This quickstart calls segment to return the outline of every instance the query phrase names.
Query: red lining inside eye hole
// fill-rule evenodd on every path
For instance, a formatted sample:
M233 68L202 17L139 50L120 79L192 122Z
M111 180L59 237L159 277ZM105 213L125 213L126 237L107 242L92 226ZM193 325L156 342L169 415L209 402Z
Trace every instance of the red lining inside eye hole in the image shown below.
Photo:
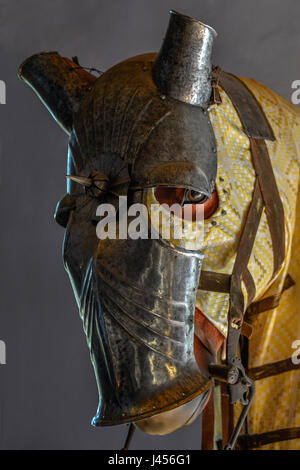
M181 204L184 197L185 192L185 188L159 187L155 188L155 196L157 200L160 204L166 203L170 206L173 204ZM191 204L192 208L193 215L193 220L196 220L196 210L197 209L193 210L199 204L203 205L204 209L204 219L211 217L218 207L218 195L215 189L212 194L211 198L202 203L201 202L193 204Z

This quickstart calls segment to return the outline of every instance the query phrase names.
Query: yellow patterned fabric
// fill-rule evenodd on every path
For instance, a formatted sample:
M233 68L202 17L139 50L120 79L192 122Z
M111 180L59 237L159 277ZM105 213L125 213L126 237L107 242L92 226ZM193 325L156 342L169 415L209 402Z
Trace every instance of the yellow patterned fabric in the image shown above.
M219 200L219 207L210 219L204 221L204 231L202 247L204 258L202 270L231 274L241 233L252 198L255 179L255 172L253 167L249 140L243 132L241 123L233 105L224 91L220 89L222 104L212 106L209 111L210 116L217 142L218 158L218 170L216 184ZM297 108L253 80L243 79L247 85L256 94L266 113L277 138L275 142L267 142L286 216L286 244L287 252L291 244L295 206L299 175L296 144L295 125L296 116L300 117L300 113ZM255 242L248 267L256 286L256 299L260 298L267 288L272 280L273 265L273 255L271 238L264 210L263 212ZM226 336L227 332L227 316L229 304L229 294L198 290L197 295L197 306L218 329ZM188 242L190 235L195 229L195 225L191 224L182 243L187 248L194 248ZM147 196L148 207L159 202L155 199L154 189L149 189ZM247 295L246 290L243 285L243 295ZM171 234L170 241L174 241Z
M255 174L252 164L248 138L243 134L241 124L235 111L230 101L223 91L222 96L222 105L210 109L210 116L217 141L218 157L218 171L216 184L219 200L219 207L210 219L204 221L204 231L202 247L204 258L202 269L231 274L234 263L239 236L251 201L255 178ZM197 306L225 336L227 331L227 316L229 304L229 298L228 294L210 292L198 290L197 295ZM153 189L149 189L147 201L148 207L156 201Z
M291 358L294 351L292 347L293 342L300 339L300 199L298 191L299 181L300 110L260 84L252 80L245 80L246 85L251 89L262 106L268 118L276 137L276 142L267 142L268 148L285 213L286 241L287 256L282 271L277 280L268 290L263 290L256 298L263 298L280 291L285 276L288 272L296 283L282 294L279 307L271 311L261 313L252 322L254 333L250 341L249 352L249 367L254 367L273 362ZM300 426L300 370L283 373L279 375L256 381L256 395L248 417L250 434L268 432L274 430ZM300 449L300 439L269 444L259 449L279 449ZM264 257L268 256L268 250L261 249ZM251 274L257 269L252 261Z
M256 296L254 300L259 300L280 291L287 272L297 283L284 293L279 307L273 311L260 314L253 322L254 332L250 341L249 366L253 367L291 357L293 351L291 346L294 341L300 338L300 200L296 211L299 180L300 138L300 110L296 107L261 84L253 80L241 78L256 97L265 112L276 138L274 142L266 141L285 214L286 246L286 259L276 279L272 279L273 267L273 252L271 238L265 212L263 211L248 268L256 285ZM210 219L204 221L203 251L204 257L202 269L231 274L236 255L239 239L252 198L255 179L255 173L252 163L249 140L244 133L238 116L229 98L224 91L220 89L222 104L212 106L209 111L217 142L218 156L218 171L216 183L220 206ZM249 434L265 432L282 428L300 426L300 370L282 374L256 382L257 392L249 414ZM227 317L229 305L229 295L225 294L199 290L197 294L197 306L208 319L226 336L227 332ZM267 449L300 449L300 439L263 446ZM148 190L148 204L155 202L154 190ZM243 295L247 296L246 287L242 284ZM296 220L294 242L293 235Z
M210 109L210 116L216 137L218 149L218 168L217 189L219 197L219 209L207 223L205 235L203 269L231 274L236 254L237 246L253 194L255 175L252 163L249 140L243 132L240 120L228 96L221 90L222 104ZM286 239L286 251L290 253L294 223L296 199L298 190L299 166L297 155L297 146L300 141L300 128L296 126L300 118L300 112L297 108L256 81L248 79L242 79L255 95L265 112L276 137L276 142L267 141L267 144L280 194L282 199L285 213ZM266 218L265 211L263 211L248 268L254 280L256 288L256 301L263 296L272 281L273 263L273 254L271 238ZM228 295L211 292L199 291L197 297L199 309L226 335L227 331ZM247 295L244 287L242 292Z

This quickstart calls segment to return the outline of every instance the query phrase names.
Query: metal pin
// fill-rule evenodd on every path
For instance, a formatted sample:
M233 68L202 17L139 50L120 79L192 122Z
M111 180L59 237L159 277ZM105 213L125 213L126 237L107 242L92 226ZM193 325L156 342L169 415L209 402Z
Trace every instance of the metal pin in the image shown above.
M75 182L85 186L90 187L92 184L92 179L88 178L89 177L80 176L66 175L66 178L70 179Z

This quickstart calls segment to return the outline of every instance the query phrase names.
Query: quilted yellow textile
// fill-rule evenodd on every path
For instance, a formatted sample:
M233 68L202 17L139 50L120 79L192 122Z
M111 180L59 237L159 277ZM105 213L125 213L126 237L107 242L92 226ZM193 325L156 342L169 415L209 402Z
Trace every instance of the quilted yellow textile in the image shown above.
M249 345L249 367L255 367L263 364L290 358L294 352L292 345L294 341L300 339L300 201L298 194L299 176L300 125L299 120L300 113L298 109L262 85L252 80L244 79L245 83L253 92L265 111L276 137L276 141L267 143L277 183L285 211L286 247L287 256L281 272L276 280L268 290L268 284L272 267L272 249L265 219L256 240L256 249L253 253L248 267L255 280L257 291L256 300L266 297L280 291L286 274L290 274L297 284L283 293L279 307L274 310L260 314L252 322L254 332ZM248 416L249 434L261 433L279 429L300 426L300 371L298 370L256 381L256 395ZM300 439L282 442L278 442L261 447L260 449L300 449Z
M255 178L248 139L243 132L241 123L231 102L223 90L221 91L222 105L214 106L210 111L210 115L217 141L218 151L218 172L217 187L219 198L219 209L206 224L203 269L222 272L230 274L234 263L238 241L252 197ZM262 106L268 118L276 137L275 143L268 140L267 144L280 194L284 205L286 229L286 251L290 252L294 223L295 209L299 176L299 165L297 157L297 141L300 145L300 128L296 126L300 116L299 109L254 80L243 79L245 83L253 92ZM272 279L273 261L273 255L271 239L265 213L263 212L248 268L252 275L256 286L256 300L260 298L266 291ZM198 308L226 335L227 329L228 295L210 292L198 291Z
M300 137L300 110L286 100L254 80L241 78L254 94L263 108L275 135L276 141L266 141L276 180L284 208L286 236L286 259L276 279L272 279L273 265L273 252L269 229L264 210L262 215L248 267L256 285L256 296L254 300L259 300L281 290L286 272L291 275L296 284L284 293L279 307L272 311L260 314L253 322L254 332L250 342L249 366L252 367L292 357L292 342L300 338L300 199L296 210L299 181ZM202 269L231 274L237 250L237 246L253 194L255 175L252 163L249 140L243 132L241 123L231 101L224 91L220 89L222 104L212 106L209 111L217 142L218 156L218 171L216 184L219 200L219 207L210 219L204 221L203 251L204 257ZM300 426L300 370L282 374L256 382L257 392L249 414L249 434L260 433L282 428ZM197 294L197 306L218 329L226 336L227 332L227 316L229 304L229 294L209 292L199 290ZM264 446L265 449L300 449L300 439ZM148 191L148 204L156 202L153 189ZM248 295L242 285L244 296ZM192 224L190 230L196 229Z
M231 274L236 255L238 242L252 198L255 179L255 174L252 163L249 140L242 130L242 125L230 100L224 91L221 90L222 105L213 105L209 112L217 142L218 156L218 171L216 183L220 206L210 219L204 221L204 230L202 248L204 254L203 269ZM266 113L273 128L277 141L267 142L278 186L283 202L286 218L286 250L290 250L293 230L296 199L299 175L296 144L299 137L295 129L295 121L300 118L300 110L285 100L253 80L243 79L247 85L256 94ZM267 290L272 279L273 265L273 256L271 238L264 210L248 266L256 285L256 300ZM227 316L229 304L229 295L199 290L197 294L197 306L226 337L227 331ZM181 243L187 248L194 248L190 241L190 235L197 230L194 224L190 224ZM157 204L153 189L149 189L147 196L147 205ZM171 232L169 240L175 242ZM246 290L242 289L246 297Z
M260 314L252 323L254 328L254 334L250 341L249 360L249 367L255 367L263 364L290 358L294 351L292 347L293 342L300 339L300 198L298 192L298 184L299 174L297 152L300 142L299 110L263 86L247 79L246 83L255 94L266 113L277 138L276 142L267 144L272 161L276 179L284 206L287 236L287 248L288 252L282 275L262 297L266 297L280 289L286 272L291 275L296 284L283 293L279 307L274 310ZM266 432L277 429L300 426L300 369L256 381L257 392L249 416L249 434ZM265 445L260 449L300 449L300 439Z

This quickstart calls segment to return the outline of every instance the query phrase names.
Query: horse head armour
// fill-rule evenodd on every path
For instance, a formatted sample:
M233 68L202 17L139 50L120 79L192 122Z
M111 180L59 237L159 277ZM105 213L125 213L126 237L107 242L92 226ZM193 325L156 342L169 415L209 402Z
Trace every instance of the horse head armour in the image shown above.
M217 161L221 139L217 142L209 111L222 102L218 83L234 102L254 156L260 152L261 160L268 162L264 141L272 142L275 138L267 120L249 90L234 77L212 66L211 57L216 32L210 27L194 19L172 11L166 35L159 53L139 55L115 65L97 78L79 65L77 58L67 59L54 52L44 52L28 58L19 69L19 77L30 85L69 137L67 193L58 204L55 213L56 221L66 229L63 247L64 264L71 281L86 335L99 391L99 406L91 424L99 426L133 423L145 432L156 434L166 434L189 424L203 411L211 396L214 378L227 383L232 404L241 399L244 408L229 447L234 445L254 394L254 384L247 376L237 352L245 310L253 298L247 268L264 204L268 208L263 185L255 184L255 172L245 159L240 163L249 167L249 199L241 209L237 231L240 235L243 223L250 248L239 251L235 240L228 240L227 252L223 252L224 267L216 273L202 269L206 259L205 250L183 242L178 244L174 238L150 237L131 238L127 236L131 217L116 222L116 236L99 239L96 229L99 220L97 209L100 204L110 204L120 213L119 202L126 197L130 203L171 202L188 203L193 209L201 204L206 222L217 209L223 217L226 212L222 206L223 191L218 191L217 173L224 163ZM202 289L227 296L213 321L209 323L201 311L204 300L198 297L199 284ZM276 273L282 265L284 254L284 231L280 199L276 199L277 229L271 230L272 240L276 239L281 250ZM227 335L227 360L222 362L219 351ZM236 263L232 254L237 251ZM209 228L216 230L212 221Z

